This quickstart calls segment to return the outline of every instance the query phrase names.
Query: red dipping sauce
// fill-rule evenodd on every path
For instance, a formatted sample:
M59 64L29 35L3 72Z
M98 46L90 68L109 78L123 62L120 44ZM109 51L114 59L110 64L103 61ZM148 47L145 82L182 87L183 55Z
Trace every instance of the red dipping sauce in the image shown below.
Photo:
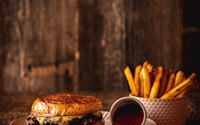
M111 124L116 125L141 125L142 121L143 121L144 115L142 108L140 106L136 104L127 104L125 105L124 105L118 108L114 114L113 117L113 121L112 119L113 123Z

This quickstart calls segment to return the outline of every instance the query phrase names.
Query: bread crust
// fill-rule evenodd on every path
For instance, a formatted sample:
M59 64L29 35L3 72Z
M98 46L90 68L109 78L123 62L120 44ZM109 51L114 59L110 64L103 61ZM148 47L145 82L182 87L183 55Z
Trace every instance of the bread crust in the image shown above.
M33 103L31 109L31 115L44 116L68 116L83 115L96 112L99 111L101 111L103 108L101 100L94 96L84 95L72 94L68 94L62 93L64 94L53 94L44 96L36 99Z

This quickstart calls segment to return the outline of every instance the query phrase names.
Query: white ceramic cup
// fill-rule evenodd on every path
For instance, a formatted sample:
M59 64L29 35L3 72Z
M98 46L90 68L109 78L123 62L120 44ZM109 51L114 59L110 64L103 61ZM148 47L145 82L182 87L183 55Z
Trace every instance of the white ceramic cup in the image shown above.
M133 121L134 123L137 122L138 125L145 125L146 119L147 119L147 115L146 110L142 103L138 100L134 98L130 97L122 97L118 99L117 99L112 105L110 109L110 119L112 123L116 122L116 116L118 120L119 119L122 117L118 117L118 116L123 114L124 115L129 115L130 117L130 112L132 113L130 118L130 119L123 120L123 124L126 125L132 124L130 123L126 123L132 121L133 119ZM135 114L137 113L141 114L139 115ZM134 120L138 120L136 121L134 121ZM138 119L139 117L139 121ZM129 114L126 114L127 113Z

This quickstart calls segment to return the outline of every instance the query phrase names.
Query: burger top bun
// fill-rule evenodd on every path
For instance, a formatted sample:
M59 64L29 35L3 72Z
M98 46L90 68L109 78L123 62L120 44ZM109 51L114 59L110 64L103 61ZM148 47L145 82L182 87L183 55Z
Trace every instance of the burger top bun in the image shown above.
M95 96L72 94L50 94L52 95L47 95L36 99L33 103L31 108L31 112L30 115L43 116L72 116L83 115L96 112L102 110L103 108L101 100L95 97Z

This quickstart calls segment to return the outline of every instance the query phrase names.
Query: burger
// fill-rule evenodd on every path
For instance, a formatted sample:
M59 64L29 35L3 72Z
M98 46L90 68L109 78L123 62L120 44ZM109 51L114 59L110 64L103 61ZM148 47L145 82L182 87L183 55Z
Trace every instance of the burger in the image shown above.
M40 97L35 100L32 105L30 114L28 118L26 120L27 125L104 125L104 122L102 116L102 112L101 112L103 108L102 103L100 99L94 96L88 95L71 94L63 93L59 93L57 94L53 94Z

